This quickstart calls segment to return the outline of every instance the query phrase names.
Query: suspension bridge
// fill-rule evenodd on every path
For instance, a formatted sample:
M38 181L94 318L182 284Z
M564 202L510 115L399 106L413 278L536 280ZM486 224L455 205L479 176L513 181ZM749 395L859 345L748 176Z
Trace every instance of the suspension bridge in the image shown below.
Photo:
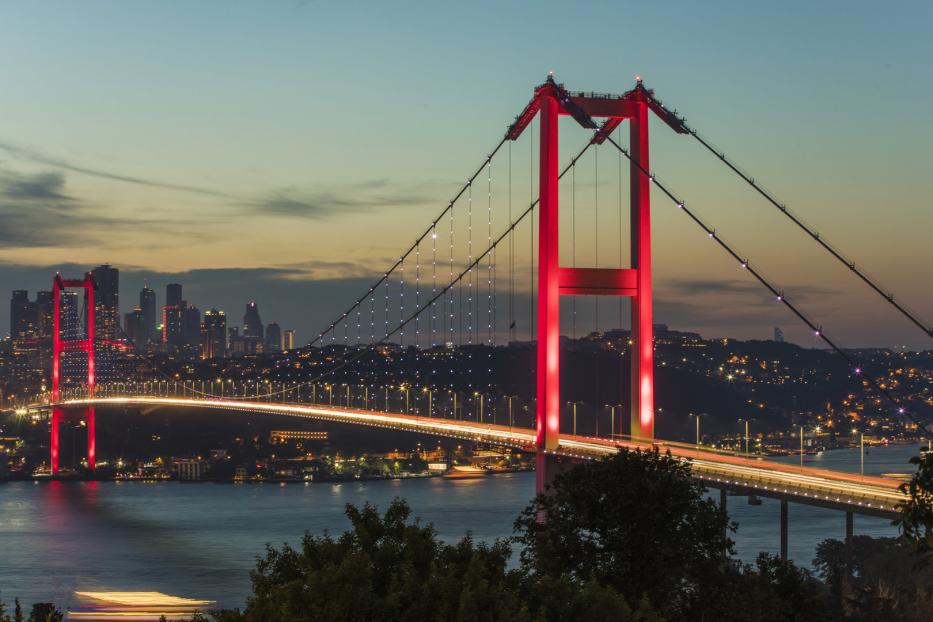
M51 390L33 402L51 410L51 471L59 471L59 425L66 412L82 412L88 429L88 467L96 466L95 408L106 405L181 406L281 415L401 430L512 446L536 453L536 490L541 493L567 461L599 458L624 447L659 448L691 462L694 476L723 491L742 492L840 509L851 513L892 516L903 496L889 480L767 462L655 438L654 330L652 292L651 189L690 221L819 340L847 363L854 389L868 392L880 409L915 430L926 431L926 421L894 389L875 378L785 291L654 173L649 160L649 115L653 115L674 132L694 139L887 304L928 337L933 337L933 328L705 138L637 79L633 89L620 94L572 92L548 76L478 167L398 258L308 344L328 349L327 364L314 379L251 395L246 387L230 387L218 394L212 387L167 376L165 381L102 382L95 360L101 344L94 334L94 282L90 276L69 280L56 275L53 286L55 331ZM621 326L627 305L631 329L628 349L629 377L617 382L627 386L627 421L602 436L581 436L561 429L561 333L568 328L576 337L579 297L594 297L595 329L600 330L600 298L619 298L617 326ZM517 425L510 414L509 424L459 417L456 402L445 413L430 404L434 391L454 392L457 383L489 393L497 391L488 358L493 347L525 336L534 347L532 420ZM418 413L390 408L388 396L381 410L365 383L341 406L316 391L338 372L363 366L389 346L436 353L437 371L411 381L428 394L429 406ZM84 333L64 340L60 324L62 291L73 288L85 290ZM584 143L562 166L559 160L559 118L568 116L587 133ZM617 194L600 185L599 149L608 149L617 159ZM589 193L587 223L593 235L578 251L578 185ZM468 369L459 381L443 371L450 350L467 351ZM593 151L593 182L578 183L585 153ZM69 380L62 369L69 356L80 377ZM513 145L528 140L527 163ZM614 306L609 321L603 304L603 328L616 323ZM628 144L623 146L622 123L628 123ZM562 230L571 247L561 251ZM608 262L607 242L617 243ZM628 218L624 212L623 193L628 195ZM138 354L137 368L148 359Z

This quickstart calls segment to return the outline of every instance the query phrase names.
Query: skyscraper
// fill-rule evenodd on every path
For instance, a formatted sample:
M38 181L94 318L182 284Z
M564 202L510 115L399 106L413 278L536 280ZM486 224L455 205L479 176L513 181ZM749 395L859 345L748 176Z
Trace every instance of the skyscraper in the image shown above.
M36 297L36 313L38 337L45 339L51 339L53 330L53 317L54 307L53 292L46 290L44 291L38 291Z
M106 263L93 269L93 276L96 287L94 298L95 305L95 323L98 339L112 340L116 337L119 326L119 270Z
M179 306L183 299L182 290L182 284L173 283L166 286L166 306Z
M282 350L282 338L280 326L276 322L272 322L267 326L265 334L265 345L264 352L269 353L280 353Z
M201 334L201 358L206 359L225 358L227 354L226 339L226 318L224 312L213 309L205 311L203 318Z
M15 340L27 338L33 332L36 321L36 310L35 303L31 302L29 299L27 290L14 290L11 297L10 328L10 337Z
M295 348L295 329L287 329L283 331L282 340L282 344L283 350L289 351Z
M201 321L199 309L183 300L179 304L163 307L163 331L162 335L163 347L167 352L180 355L186 358L195 358L200 353L201 331Z
M156 312L156 296L155 291L149 288L148 284L142 288L139 294L139 307L142 313L145 328L146 342L156 339L156 325L157 321Z
M143 311L140 307L136 307L132 312L125 314L124 321L124 327L126 335L133 343L136 348L141 350L145 348L148 341L148 335L145 316Z
M245 338L252 339L262 342L264 334L263 326L257 304L251 301L247 303L243 321L243 335Z

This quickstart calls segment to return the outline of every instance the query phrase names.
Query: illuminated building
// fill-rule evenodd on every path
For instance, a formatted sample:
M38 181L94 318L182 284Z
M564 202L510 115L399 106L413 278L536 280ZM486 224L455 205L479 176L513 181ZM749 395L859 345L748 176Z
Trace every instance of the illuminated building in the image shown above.
M105 340L112 340L116 338L119 326L119 270L107 264L95 267L92 273L96 287L94 299L95 304L96 334L97 338Z
M282 334L282 344L283 350L289 351L295 348L295 329L285 329Z
M269 439L271 443L283 443L291 441L307 440L324 441L328 441L328 431L290 430L272 430L269 434Z
M182 355L187 358L195 358L200 351L201 332L200 321L200 312L196 307L183 300L177 305L163 307L163 329L162 334L163 348L169 353Z
M10 317L10 335L13 340L29 338L29 334L34 334L36 321L36 305L28 299L28 291L24 290L15 290L12 292Z
M280 326L276 322L272 322L267 326L265 336L265 347L264 352L269 353L280 353L282 350L282 338Z
M38 291L36 297L36 325L39 339L51 339L53 328L53 314L54 308L53 299L53 295L51 291Z
M148 340L148 334L146 328L145 316L141 307L137 307L131 312L124 315L124 327L126 335L137 349L144 349Z
M139 294L139 307L142 312L145 329L146 341L151 341L155 339L156 335L156 324L157 320L156 313L156 292L146 285L142 289Z
M243 321L243 337L250 339L255 339L261 342L263 341L264 333L263 326L257 304L251 301L247 303Z
M173 283L166 286L166 306L179 306L183 299L182 290L182 284Z
M205 461L197 459L181 459L176 462L178 477L179 481L199 481L206 470L206 465Z
M227 354L227 336L226 317L224 312L213 309L205 311L201 328L201 358L206 359L225 358Z

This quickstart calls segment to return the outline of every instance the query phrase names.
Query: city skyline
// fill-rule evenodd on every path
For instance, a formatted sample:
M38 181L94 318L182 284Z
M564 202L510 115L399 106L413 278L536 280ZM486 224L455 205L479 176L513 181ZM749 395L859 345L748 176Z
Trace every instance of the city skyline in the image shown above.
M933 182L920 171L930 133L925 111L933 101L926 58L933 49L919 30L931 8L916 2L893 15L865 2L843 19L828 5L792 15L764 7L744 7L741 17L686 4L677 11L634 9L637 19L664 25L671 36L649 37L635 28L618 29L578 15L561 22L567 39L587 42L541 54L532 26L544 19L509 5L454 14L449 8L381 7L381 20L357 20L360 8L285 1L268 10L235 3L219 18L216 4L185 7L169 19L153 4L20 5L3 8L1 51L11 58L28 51L36 62L0 69L0 83L31 88L5 90L5 115L0 121L0 196L4 247L0 251L0 290L45 289L52 273L109 262L120 267L135 292L145 282L187 281L199 298L218 283L239 284L303 339L318 332L408 244L409 229L438 213L461 181L454 175L477 164L549 68L571 88L629 89L636 74L767 185L925 318L933 316L933 294L923 287L933 255L925 241L933 216L927 206ZM847 346L929 346L928 341L871 295L870 291L781 222L757 196L716 170L712 157L653 122L653 167ZM678 213L655 201L657 321L705 335L766 338L780 325L790 341L811 346L809 334L704 242ZM471 37L441 35L451 17L488 39L475 55ZM898 94L896 115L865 124L889 103L892 88ZM171 52L152 45L167 26L176 45ZM569 153L583 137L568 126L561 148ZM335 56L336 39L356 42L355 54ZM96 66L93 89L71 77ZM532 20L527 31L506 32L520 17ZM58 35L39 46L37 24ZM775 242L775 230L787 235L794 252ZM236 309L247 300L221 301L210 306ZM158 104L144 95L159 88ZM431 107L419 105L430 92Z

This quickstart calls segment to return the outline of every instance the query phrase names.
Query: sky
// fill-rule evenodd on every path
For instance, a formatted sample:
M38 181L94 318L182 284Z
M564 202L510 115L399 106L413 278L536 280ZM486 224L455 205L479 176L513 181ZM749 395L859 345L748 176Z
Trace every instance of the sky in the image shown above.
M933 8L928 2L703 2L627 3L483 2L132 2L86 0L0 3L0 291L48 289L54 270L75 274L107 261L121 269L121 306L129 312L144 281L154 285L162 305L165 282L182 282L188 299L201 308L223 307L237 325L248 300L258 301L264 319L297 329L300 343L309 339L398 256L484 159L549 70L572 90L623 92L639 73L661 98L923 318L933 324L933 220L929 146L933 141L933 42L928 34ZM843 345L930 348L931 340L900 317L693 142L652 120L651 157L654 171ZM804 346L820 344L655 190L653 200L656 321L711 336L770 339L775 325ZM577 168L576 195L562 183L562 260L609 266L616 260L618 216L617 154L604 147ZM582 129L561 120L562 162L587 139ZM610 327L617 301L602 301L601 324L581 312L579 330ZM580 230L596 237L566 240L567 206L577 198ZM504 223L504 162L495 160L496 224ZM514 145L515 168L529 169L529 136ZM528 179L515 174L515 201L528 201ZM8 306L1 305L0 334L8 330Z

